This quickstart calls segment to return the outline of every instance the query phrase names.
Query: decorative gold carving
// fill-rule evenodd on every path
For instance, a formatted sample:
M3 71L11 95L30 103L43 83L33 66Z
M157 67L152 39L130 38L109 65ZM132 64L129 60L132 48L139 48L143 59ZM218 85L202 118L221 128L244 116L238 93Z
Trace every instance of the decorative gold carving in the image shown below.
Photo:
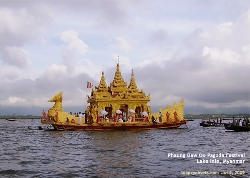
M52 110L63 111L62 104L62 99L63 101L62 93L64 92L59 92L59 93L55 95L52 99L48 100L48 102L55 102L54 106L49 110Z

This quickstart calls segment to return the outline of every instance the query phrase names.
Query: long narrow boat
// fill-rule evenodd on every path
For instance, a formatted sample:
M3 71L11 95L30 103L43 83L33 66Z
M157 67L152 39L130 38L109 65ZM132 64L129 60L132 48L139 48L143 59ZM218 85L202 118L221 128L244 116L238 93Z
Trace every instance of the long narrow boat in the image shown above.
M224 127L224 124L226 123L204 123L200 126L207 127Z
M20 119L14 118L8 118L5 120L10 121L18 121Z
M223 125L227 123L222 123L223 122L219 123L221 122L216 123L218 122L213 122L205 121L203 120L200 124L200 126L207 127L223 127L225 126Z
M188 120L184 120L184 100L183 98L179 104L174 103L173 107L166 106L164 110L160 108L157 113L152 113L149 105L147 104L150 100L150 95L146 96L144 92L138 89L135 80L133 70L132 71L130 83L128 86L124 81L120 71L119 63L117 63L116 71L113 81L108 88L103 73L98 86L93 88L91 83L87 82L87 88L92 88L91 94L86 101L90 104L88 105L83 112L79 112L74 114L63 111L62 104L62 92L60 92L53 97L49 102L55 102L53 107L48 110L48 114L43 111L43 118L40 123L51 125L55 130L119 130L164 129L170 129L179 127L186 124Z
M202 122L200 122L200 126L207 127L224 127L224 124L226 124L221 121L224 119L220 118L210 118L212 119L208 118L206 119L202 119Z
M231 124L225 124L224 126L226 130L232 130L238 132L243 132L250 131L250 125L244 126L235 125Z

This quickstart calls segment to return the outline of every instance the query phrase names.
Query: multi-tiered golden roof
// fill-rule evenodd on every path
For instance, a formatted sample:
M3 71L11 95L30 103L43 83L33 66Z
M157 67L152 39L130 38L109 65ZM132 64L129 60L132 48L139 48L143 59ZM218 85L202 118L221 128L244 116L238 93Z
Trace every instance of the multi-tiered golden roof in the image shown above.
M133 70L132 71L131 77L129 85L125 82L122 76L120 69L119 63L117 63L116 68L115 75L113 80L108 87L107 85L103 71L98 87L93 88L91 94L88 98L88 103L90 103L89 109L92 111L94 108L98 113L93 113L95 117L99 112L103 110L107 111L110 118L115 115L117 110L123 111L123 115L128 116L128 110L134 110L137 117L140 117L140 113L143 111L150 112L150 108L147 104L150 100L150 95L146 96L144 92L138 89L137 87Z

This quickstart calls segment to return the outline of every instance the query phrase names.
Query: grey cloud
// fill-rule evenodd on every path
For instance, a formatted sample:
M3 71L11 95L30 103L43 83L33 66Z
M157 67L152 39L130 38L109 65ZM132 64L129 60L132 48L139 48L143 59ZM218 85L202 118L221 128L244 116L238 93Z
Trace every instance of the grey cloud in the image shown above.
M250 83L249 66L242 65L231 67L222 67L219 71L217 70L215 74L207 68L207 63L210 63L204 57L200 56L198 57L188 56L188 57L178 60L173 57L172 59L164 62L161 67L153 64L141 69L137 73L137 81L140 85L145 86L145 89L151 93L157 92L165 89L166 95L174 95L182 97L187 99L194 100L199 102L216 103L223 103L241 101L249 102L250 90Z
M67 97L68 95L69 97L70 98L76 98L83 94L78 91L80 90L85 91L86 89L86 82L88 81L92 81L94 80L87 75L82 73L74 77L63 77L59 78L56 80L52 80L49 78L43 77L43 76L38 78L34 80L28 79L20 79L13 83L10 83L2 82L0 86L1 88L1 93L0 100L3 101L8 99L8 97L13 96L23 98L32 105L34 101L32 100L34 99L45 98L49 98L55 96L53 95L61 91L63 91ZM45 103L48 101L42 101L41 102ZM78 105L81 103L76 103L74 104Z
M136 2L130 1L122 1L110 0L100 1L96 0L90 1L83 1L74 0L70 1L61 1L59 7L60 11L69 11L74 13L79 16L83 16L87 15L89 19L90 18L93 19L96 25L104 27L105 26L106 27L110 25L118 26L126 22L127 12L125 11L135 3ZM57 4L57 2L52 2L48 2L54 5L55 7L55 3Z
M171 38L170 38L168 33L166 29L161 29L163 28L159 29L151 33L149 37L149 41L151 45L155 45L159 47L165 47L165 48L172 44L173 43Z

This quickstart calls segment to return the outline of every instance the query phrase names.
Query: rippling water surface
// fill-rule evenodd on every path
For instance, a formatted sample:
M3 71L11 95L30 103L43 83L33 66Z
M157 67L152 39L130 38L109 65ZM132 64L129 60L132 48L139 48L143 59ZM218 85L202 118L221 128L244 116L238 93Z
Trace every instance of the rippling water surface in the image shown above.
M187 123L188 129L184 127L181 129L163 130L123 131L55 131L29 130L28 126L40 126L40 120L22 122L18 121L12 122L4 120L0 120L0 132L1 136L0 157L0 177L105 177L208 177L250 177L250 132L226 132L223 127L211 128L204 128L199 126L199 120ZM209 161L214 158L208 157L208 153L215 154L220 154L234 153L243 154L243 157L223 158L224 157L216 158L222 163L197 163L197 159L200 160L204 159ZM223 163L223 159L231 160L235 159L240 160L245 160L244 164ZM177 155L184 155L186 158L169 156L171 153ZM198 157L186 157L191 154L197 154ZM205 157L199 157L200 152Z

